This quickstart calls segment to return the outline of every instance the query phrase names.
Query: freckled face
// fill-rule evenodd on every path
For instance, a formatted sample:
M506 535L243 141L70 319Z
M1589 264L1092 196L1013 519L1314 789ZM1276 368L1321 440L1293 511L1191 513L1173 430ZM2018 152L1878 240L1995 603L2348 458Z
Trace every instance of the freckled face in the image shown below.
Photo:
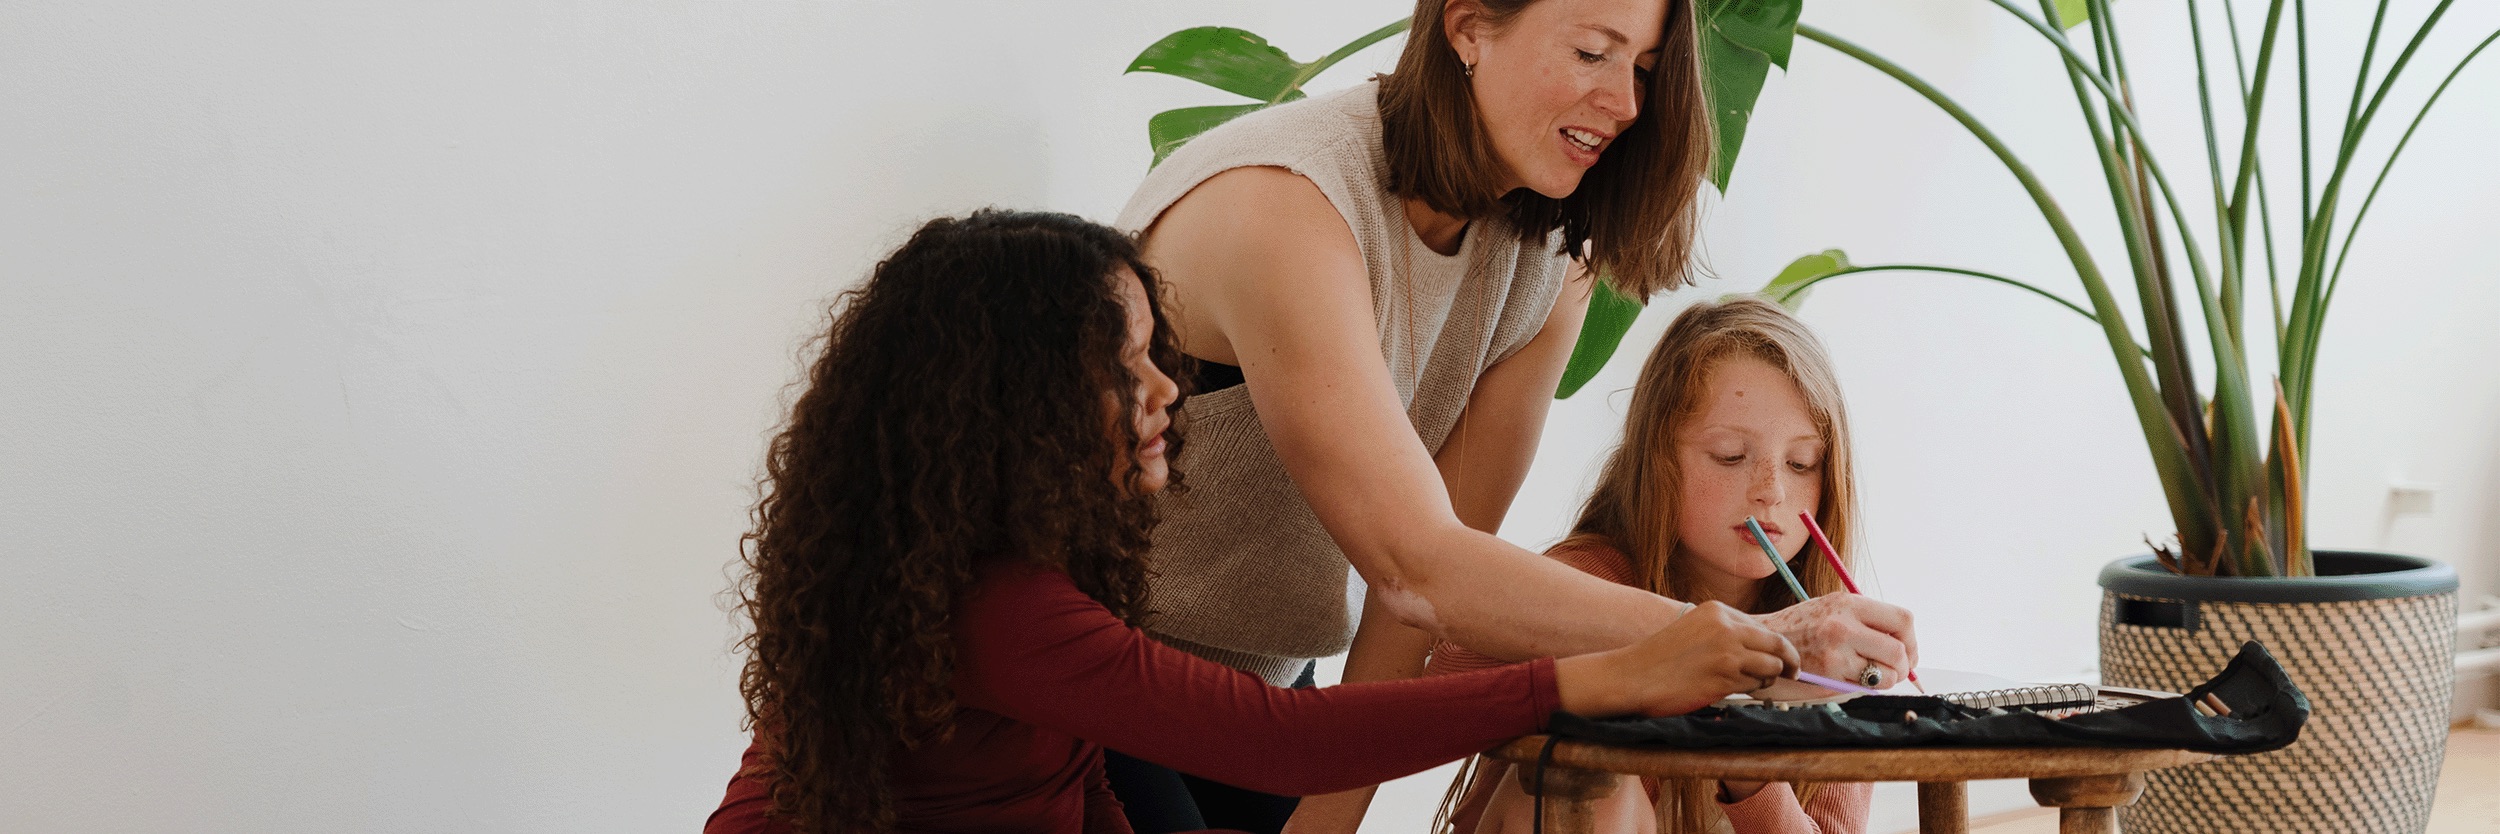
M1136 384L1132 396L1135 406L1127 416L1136 437L1144 441L1128 452L1128 466L1122 467L1124 477L1131 468L1137 473L1136 487L1147 493L1159 491L1170 482L1165 434L1172 421L1169 411L1178 396L1178 387L1154 362L1150 351L1154 329L1152 311L1141 280L1124 266L1111 278L1120 286L1121 302L1127 315L1127 334L1121 357ZM1127 443L1127 432L1114 430L1116 441Z
M1668 0L1542 0L1522 10L1498 31L1486 31L1463 11L1452 13L1451 41L1463 61L1476 66L1471 85L1478 111L1497 157L1509 168L1512 180L1504 189L1525 187L1556 200L1570 195L1615 139L1638 118L1659 53Z
M1699 412L1674 431L1673 444L1681 479L1676 510L1680 557L1689 557L1693 576L1707 589L1739 588L1776 573L1743 522L1750 515L1760 522L1784 560L1793 559L1809 539L1796 516L1819 510L1826 445L1796 384L1777 367L1753 357L1732 357L1715 362L1708 371Z

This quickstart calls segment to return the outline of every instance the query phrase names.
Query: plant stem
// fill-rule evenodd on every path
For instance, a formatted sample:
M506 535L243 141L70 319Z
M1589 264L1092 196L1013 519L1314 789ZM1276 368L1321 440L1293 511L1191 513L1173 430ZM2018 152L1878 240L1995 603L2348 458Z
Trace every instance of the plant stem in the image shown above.
M2365 197L2347 230L2328 280L2322 305L2330 305L2340 283L2340 276L2362 223L2402 152L2442 94L2466 67L2486 48L2500 38L2500 31L2496 31L2476 46L2451 70L2434 91L2414 118L2391 151L2388 159Z
M2279 351L2286 336L2286 322L2272 228L2269 198L2264 177L2261 170L2256 179L2259 220L2268 274L2268 286L2271 305L2271 318L2275 339L2274 343Z
M2095 56L2099 63L2098 76L2106 80L2120 77L2116 70L2117 59L2114 54L2111 22L2090 0L2086 0L2086 12L2093 36ZM2113 146L2120 159L2124 160L2132 150L2115 111L2119 103L2111 102L2106 105L2112 111L2109 117L2112 133L2106 141ZM2055 0L2042 0L2041 5L2043 19L2052 19ZM2089 99L2081 101L2084 107L2091 108ZM2082 71L2070 67L2069 74ZM2076 87L2082 86L2080 80L2073 80ZM2080 88L2077 97L2082 98Z
M2443 77L2437 90L2430 90L2430 100L2423 101L2423 109L2413 115L2413 122L2405 126L2405 135L2395 140L2395 150L2388 151L2388 164L2378 169L2378 179L2370 183L2370 195L2360 200L2360 212L2353 212L2353 225L2346 227L2343 249L2335 253L2335 270L2328 271L2328 294L2320 305L2332 305L2335 300L2335 287L2343 287L2343 266L2353 252L2353 240L2360 235L2360 224L2364 217L2370 217L2370 206L2378 202L2378 190L2388 184L2388 175L2395 170L2395 160L2405 155L2405 146L2413 142L2413 132L2423 129L2423 120L2430 115L2430 105L2438 105L2440 97L2472 61L2496 40L2500 40L2500 30L2496 30L2476 45Z
M2230 502L2252 494L2265 477L2256 447L2257 429L2248 385L2245 352L2225 327L2209 325L2207 330L2217 371L2210 432L2218 454L2216 495ZM2165 199L2194 278L2206 322L2225 322L2185 213L2178 204L2176 193L2148 146L2139 146L2137 157L2153 177ZM2070 65L2079 67L2085 64L2059 31L2022 12L2007 0L1989 0L2028 25L2055 46ZM2238 548L2244 573L2257 576L2271 568L2260 558L2262 549L2243 546ZM2113 110L2139 138L2146 134L2128 109ZM2115 101L2124 100L2096 77L2093 81L2105 97ZM2221 510L2226 524L2235 503L2223 503Z
M2244 230L2231 223L2228 194L2223 185L2218 133L2215 124L2209 73L2199 11L2195 0L2187 0L2185 5L2196 69L2199 108L2208 163L2210 185L2215 201L2221 276L2221 305L2230 319L2230 326L2235 334L2239 334L2242 302L2241 294L2243 270L2240 237Z
M1995 134L1951 98L1906 69L1859 46L1803 22L1796 27L1797 34L1856 59L1908 86L1947 113L1991 150L2030 195L2076 269L2126 385L2157 472L2183 537L2212 534L2209 525L2218 522L2196 505L2197 492L2181 488L2193 484L2193 472L2175 427L2165 411L2116 302L2083 241L2046 187Z
M2246 229L2250 186L2258 180L2258 199L2261 211L2260 223L2266 239L2270 288L2277 300L2275 314L2278 350L2283 338L2282 313L2279 302L2279 278L2275 266L2271 229L2270 212L2265 211L2266 196L2260 179L2258 142L2266 93L2285 0L2275 0L2270 4L2259 47L2254 80L2242 79L2244 120L2237 172L2229 199L2230 226ZM2224 0L2226 23L2231 29L2235 64L2243 64L2235 15L2230 0ZM2244 252L2235 252L2231 256L2244 259Z
M1275 104L1283 101L1304 84L1329 68L1358 52L1393 35L1408 30L1411 20L1399 19L1351 42L1323 57L1303 66L1295 74L1283 93L1267 103Z
M2301 180L2301 227L2305 230L2311 225L2314 215L2313 197L2315 192L2311 181L2313 170L2311 142L2309 75L2306 31L2305 0L2294 0L2295 18L2295 45Z
M2199 252L2200 248L2185 221L2186 215L2178 203L2176 192L2144 138L2146 134L2129 108L2119 107L2110 111L2137 139L2137 156L2151 174L2171 213L2207 313L2218 317L2217 303ZM2083 68L2085 63L2061 33L2037 19L2033 18L2011 4L2010 0L1988 0L2029 26L2056 47L2065 61L2072 67ZM2090 80L2096 89L2110 102L2124 102L2124 98L2102 79L2089 72L2082 72L2081 77Z
M2153 364L2161 398L2174 423L2179 426L2186 453L2198 474L2196 485L2209 501L2213 500L2208 435L2197 399L2197 388L2183 348L2179 313L2160 248L2156 218L2147 216L2151 209L2145 182L2130 173L2140 171L2143 159L2129 155L2132 133L2105 133L2082 77L2087 71L2071 62L2065 66L2076 101L2098 155L2133 271L2151 350L2147 352ZM2113 18L2107 16L2107 0L2090 0L2087 6L2097 40L2096 51L2103 55L2105 65L2120 65ZM2123 101L2106 101L2113 123L2125 118ZM2209 548L2210 542L2182 540L2183 547L2193 550ZM2044 20L2055 8L2045 0L2042 4Z
M1850 267L1819 275L1792 288L1773 300L1783 305L1809 288L1826 280L1850 274L1897 271L1918 271L1951 274L1978 278L2019 288L2055 303L2097 325L2100 321L2092 312L2036 285L2016 279L1995 274L1957 267L1917 264L1882 264ZM2138 344L2135 349L2149 360L2152 351Z
M2232 0L2221 0L2231 44L2245 123L2238 173L2228 202L2230 222L2242 231L2238 249L2231 254L2233 258L2245 261L2246 194L2253 177L2255 185L2260 229L2267 273L2274 343L2279 350L2285 336L2284 310L2282 305L2278 265L2272 231L2270 204L2256 141L2261 120L2262 88L2253 96ZM2264 67L2271 53L2272 37L2281 6L2278 0L2269 16L2265 52L2260 59L2261 87Z
M2402 52L2389 67L2369 105L2362 112L2357 123L2347 127L2336 165L2321 195L2318 214L2305 225L2300 275L2294 289L2285 353L2279 358L2282 381L2290 397L2299 447L2304 456L2308 450L2310 405L2313 399L2312 381L2317 347L2327 311L2322 296L2325 273L2325 251L2333 232L2334 207L2358 144L2398 78L2454 0L2443 0L2431 11Z
M2380 0L2376 8L2370 31L2365 41L2365 47L2346 117L2347 143L2351 141L2350 130L2356 122L2360 109L2361 101L2368 86L2369 73L2389 4L2388 0Z

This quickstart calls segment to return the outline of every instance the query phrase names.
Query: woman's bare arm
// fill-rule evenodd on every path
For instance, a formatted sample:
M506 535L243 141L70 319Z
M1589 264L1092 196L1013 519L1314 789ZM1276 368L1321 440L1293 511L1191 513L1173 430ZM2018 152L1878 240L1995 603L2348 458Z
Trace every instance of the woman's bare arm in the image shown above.
M1221 349L1241 367L1258 414L1285 467L1337 544L1399 622L1506 657L1559 656L1619 647L1666 626L1686 606L1582 574L1461 523L1436 465L1416 436L1382 361L1365 266L1349 228L1314 184L1281 168L1241 168L1213 177L1168 209L1145 240L1146 258L1167 277L1185 329L1201 323L1218 328ZM1218 347L1218 340L1185 331L1184 347Z
M1552 313L1531 342L1487 371L1435 461L1459 520L1470 529L1497 534L1531 464L1551 398L1576 339L1592 283L1577 263ZM1413 678L1422 675L1433 636L1401 623L1368 594L1360 625L1347 658L1343 682ZM1378 786L1302 799L1285 830L1285 834L1352 834L1357 830L1376 791Z
M1458 517L1469 528L1497 534L1533 462L1554 395L1577 340L1596 281L1579 262L1574 261L1556 304L1536 336L1514 354L1496 363L1481 376L1468 404L1435 459Z
M1622 646L1672 621L1687 605L1594 578L1525 551L1462 522L1435 462L1414 434L1380 356L1365 266L1350 229L1315 185L1283 168L1249 167L1213 176L1167 210L1144 238L1145 257L1164 274L1185 351L1242 368L1262 423L1283 463L1326 529L1400 622L1500 657L1560 656ZM1853 595L1832 595L1766 616L1763 621L1801 647L1808 669L1854 677L1867 659L1902 670L1916 660L1909 616L1899 608Z

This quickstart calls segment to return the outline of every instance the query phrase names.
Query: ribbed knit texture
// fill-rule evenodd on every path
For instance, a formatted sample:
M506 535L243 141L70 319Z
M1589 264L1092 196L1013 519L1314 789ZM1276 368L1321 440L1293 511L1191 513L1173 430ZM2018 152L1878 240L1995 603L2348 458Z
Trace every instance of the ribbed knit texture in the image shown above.
M1559 293L1566 269L1557 233L1529 244L1502 218L1473 221L1456 256L1439 255L1423 245L1406 219L1401 199L1390 192L1374 83L1263 110L1199 136L1152 171L1119 217L1120 228L1140 232L1197 185L1226 170L1248 166L1284 167L1312 181L1346 220L1366 264L1382 355L1424 448L1437 453L1485 370L1519 350L1539 332ZM1285 472L1243 385L1192 396L1184 406L1188 442L1178 463L1187 474L1189 493L1167 500L1155 538L1150 631L1168 644L1287 686L1308 659L1341 653L1348 647L1357 619L1348 607L1348 563Z

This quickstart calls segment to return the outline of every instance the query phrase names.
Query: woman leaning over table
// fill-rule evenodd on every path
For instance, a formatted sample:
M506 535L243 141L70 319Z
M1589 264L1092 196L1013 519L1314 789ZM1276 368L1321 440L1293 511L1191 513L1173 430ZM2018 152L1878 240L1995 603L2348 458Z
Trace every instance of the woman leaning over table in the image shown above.
M1551 396L1574 343L1597 274L1635 299L1688 283L1697 194L1712 148L1690 0L1421 0L1395 72L1349 90L1263 110L1201 135L1150 173L1119 219L1141 235L1146 260L1164 275L1183 351L1202 362L1184 413L1194 439L1181 462L1194 474L1191 494L1167 499L1155 538L1152 634L1168 644L1282 684L1309 683L1310 660L1348 650L1347 681L1414 677L1434 636L1513 660L1625 646L1679 616L1689 605L1591 577L1494 536L1531 462ZM1916 660L1908 613L1861 597L1834 595L1762 617L1798 646L1808 669L1838 677L1894 680ZM1211 827L1275 832L1294 803L1230 788L1127 757L1114 757L1111 779L1140 834ZM1316 802L1295 824L1350 830L1360 804ZM1348 566L1369 583L1360 640L1345 600Z

